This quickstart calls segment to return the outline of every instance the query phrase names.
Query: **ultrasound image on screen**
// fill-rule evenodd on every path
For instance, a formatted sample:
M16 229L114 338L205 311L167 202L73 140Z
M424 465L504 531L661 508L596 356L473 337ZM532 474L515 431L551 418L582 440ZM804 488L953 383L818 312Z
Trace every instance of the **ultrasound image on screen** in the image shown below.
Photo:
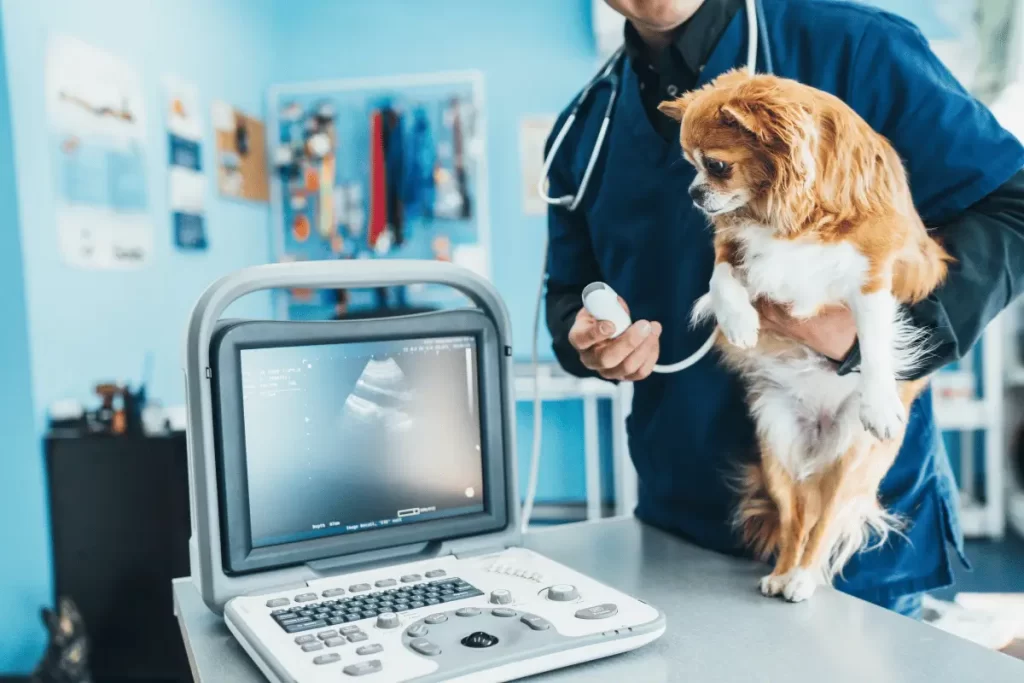
M258 547L483 512L483 468L479 414L476 345L472 336L241 350L244 428L252 545Z

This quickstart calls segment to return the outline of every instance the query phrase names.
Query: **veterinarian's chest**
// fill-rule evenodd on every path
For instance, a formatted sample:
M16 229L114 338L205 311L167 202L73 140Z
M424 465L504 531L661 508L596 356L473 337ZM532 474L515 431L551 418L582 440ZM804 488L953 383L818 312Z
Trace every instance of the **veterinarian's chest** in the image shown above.
M758 226L741 230L737 236L740 247L738 269L751 294L790 304L798 312L847 299L862 283L868 268L867 260L850 243L825 243L809 238L781 239L773 237L766 228Z

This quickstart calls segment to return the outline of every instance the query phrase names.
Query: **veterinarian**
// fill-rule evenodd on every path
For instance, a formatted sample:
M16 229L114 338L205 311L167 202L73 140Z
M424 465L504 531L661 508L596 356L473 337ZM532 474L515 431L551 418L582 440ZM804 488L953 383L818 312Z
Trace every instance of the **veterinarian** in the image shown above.
M567 108L556 124L546 152L557 149L549 173L549 196L577 198L550 209L546 311L556 357L574 375L636 381L633 408L628 422L629 444L639 478L639 518L716 551L744 553L728 522L735 502L723 476L734 462L757 454L741 385L710 356L679 374L651 374L655 362L670 363L690 355L706 341L711 328L691 330L687 322L693 302L707 291L713 262L710 230L686 192L695 171L680 158L679 124L656 110L657 105L747 62L750 22L744 0L606 0L626 18L624 54L611 64L607 76L587 95L558 147L554 142L574 107ZM956 259L945 286L910 312L936 349L922 377L967 353L988 324L1024 287L1024 150L940 63L919 31L905 20L864 5L830 0L762 0L757 3L757 67L838 95L892 143L905 161L917 209ZM927 393L912 407L902 451L880 488L884 504L912 521L905 536L854 558L836 584L839 589L912 617L920 614L922 593L953 583L947 543L966 564L958 518L957 490ZM802 323L777 315L761 323L791 336L834 361L837 373L857 372L858 348L852 314L840 310ZM611 324L599 324L581 308L581 289L598 280L608 282L624 299L635 322L623 336L610 341ZM590 175L586 171L595 149L599 150Z

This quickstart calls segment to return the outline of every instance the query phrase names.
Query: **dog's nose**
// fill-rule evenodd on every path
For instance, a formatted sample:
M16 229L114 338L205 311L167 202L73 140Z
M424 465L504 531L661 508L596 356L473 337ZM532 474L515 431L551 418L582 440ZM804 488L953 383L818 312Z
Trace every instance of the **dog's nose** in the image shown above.
M703 201L706 195L706 190L701 185L691 185L688 191L690 196L694 203L700 205Z

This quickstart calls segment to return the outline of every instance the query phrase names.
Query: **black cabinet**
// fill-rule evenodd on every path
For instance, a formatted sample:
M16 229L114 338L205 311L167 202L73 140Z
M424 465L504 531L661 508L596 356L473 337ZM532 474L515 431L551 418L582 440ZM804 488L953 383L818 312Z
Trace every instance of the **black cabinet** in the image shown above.
M51 436L45 440L56 595L72 597L83 616L91 643L91 670L97 683L108 681L191 681L179 628L173 614L171 579L189 574L188 540L190 533L186 445L183 433L166 437L102 436Z

